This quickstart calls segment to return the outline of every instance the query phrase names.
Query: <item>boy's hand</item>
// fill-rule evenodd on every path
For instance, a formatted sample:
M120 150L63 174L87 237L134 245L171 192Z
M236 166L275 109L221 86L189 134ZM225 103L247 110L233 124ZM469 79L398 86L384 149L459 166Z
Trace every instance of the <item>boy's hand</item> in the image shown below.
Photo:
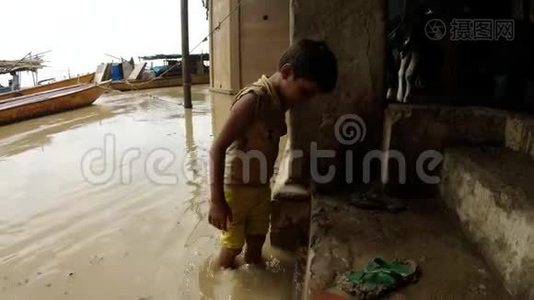
M232 222L232 213L230 208L224 199L221 201L213 201L210 207L208 219L210 224L219 229L225 231L227 230L227 222Z

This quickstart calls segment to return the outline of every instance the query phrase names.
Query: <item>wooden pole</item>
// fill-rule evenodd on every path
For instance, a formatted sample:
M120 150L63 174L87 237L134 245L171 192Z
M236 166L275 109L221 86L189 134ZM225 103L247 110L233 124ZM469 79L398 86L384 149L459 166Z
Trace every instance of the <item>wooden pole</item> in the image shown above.
M191 94L191 82L189 52L189 41L188 18L188 0L181 0L181 22L182 44L182 77L183 85L184 103L184 107L188 109L192 109Z

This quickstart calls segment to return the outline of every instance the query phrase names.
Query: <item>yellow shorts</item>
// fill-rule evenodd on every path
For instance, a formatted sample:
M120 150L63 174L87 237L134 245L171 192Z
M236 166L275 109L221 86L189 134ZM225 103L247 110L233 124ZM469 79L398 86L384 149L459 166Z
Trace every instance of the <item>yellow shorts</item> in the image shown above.
M271 193L269 185L261 186L233 185L225 185L224 188L226 200L232 212L233 220L228 226L227 231L223 231L221 237L221 242L223 247L233 249L239 249L243 247L247 235L265 235L268 233L270 218L270 207Z

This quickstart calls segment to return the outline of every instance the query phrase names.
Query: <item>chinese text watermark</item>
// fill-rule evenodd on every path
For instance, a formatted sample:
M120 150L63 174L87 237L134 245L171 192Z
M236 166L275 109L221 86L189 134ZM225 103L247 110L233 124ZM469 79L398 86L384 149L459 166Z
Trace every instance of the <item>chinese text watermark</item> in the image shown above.
M511 41L515 39L515 21L512 19L481 19L453 18L448 26L442 19L432 19L426 22L424 29L426 37L435 41L444 39L449 32L451 42L452 41L501 41L499 40Z

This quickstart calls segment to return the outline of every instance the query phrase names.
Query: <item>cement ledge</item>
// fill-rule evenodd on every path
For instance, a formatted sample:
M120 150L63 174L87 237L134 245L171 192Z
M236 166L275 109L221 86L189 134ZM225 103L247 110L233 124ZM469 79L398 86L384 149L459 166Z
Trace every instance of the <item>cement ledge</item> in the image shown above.
M306 186L299 184L290 182L290 168L293 158L291 149L291 145L290 141L288 141L284 150L283 156L280 162L280 164L273 188L272 195L272 200L285 201L309 201L311 196L309 190Z
M433 199L409 201L409 210L398 214L383 213L356 209L347 203L347 195L332 196L320 195L312 195L311 223L308 258L305 274L303 299L326 299L325 292L343 295L334 286L336 277L346 271L363 268L371 258L378 257L388 259L403 258L416 260L422 271L422 276L418 283L400 289L393 294L401 299L482 299L511 299L509 295L484 261L463 237L462 233Z
M294 251L301 247L306 247L308 241L310 209L310 194L306 186L290 183L289 176L290 163L293 158L290 151L291 147L288 141L279 165L278 172L273 186L272 197L271 232L270 234L271 244L277 247L290 251Z
M452 148L446 150L442 173L441 193L448 206L460 221L465 232L478 246L489 262L493 264L501 276L508 290L514 295L523 299L534 299L534 250L534 187L531 182L534 177L534 161L526 154L503 148Z

